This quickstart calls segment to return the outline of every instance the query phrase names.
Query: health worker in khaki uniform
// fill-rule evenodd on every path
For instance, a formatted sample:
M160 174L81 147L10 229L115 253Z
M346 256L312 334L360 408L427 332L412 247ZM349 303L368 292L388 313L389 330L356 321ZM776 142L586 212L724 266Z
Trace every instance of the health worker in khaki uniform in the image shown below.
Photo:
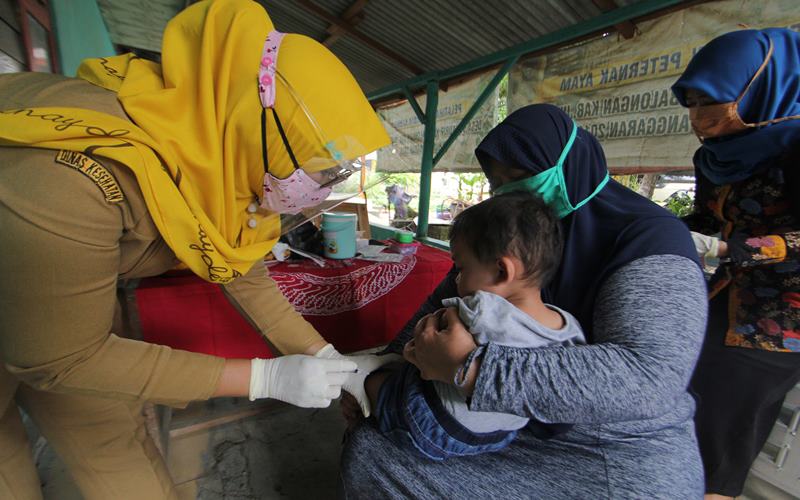
M0 75L0 418L0 498L40 499L39 481L17 407L24 409L58 453L87 499L174 498L174 488L163 461L142 426L141 407L144 401L175 406L219 396L273 398L304 407L325 407L346 388L364 403L363 377L381 363L373 356L343 357L286 302L261 263L280 235L280 213L292 213L319 203L349 171L340 164L388 144L389 139L350 72L326 48L305 36L277 33L262 6L250 0L198 1L172 20L164 33L161 65L129 55L86 60L75 78L29 73ZM230 360L122 338L112 331L117 279L154 276L181 263L208 281L219 284L236 307L283 356L275 359Z

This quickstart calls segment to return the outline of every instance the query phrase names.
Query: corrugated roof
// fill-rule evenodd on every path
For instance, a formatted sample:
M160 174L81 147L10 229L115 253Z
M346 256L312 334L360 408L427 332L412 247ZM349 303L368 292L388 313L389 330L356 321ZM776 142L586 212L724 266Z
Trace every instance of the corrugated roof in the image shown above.
M490 2L483 0L367 0L361 10L363 18L353 25L356 30L406 59L424 72L444 70L594 18L603 13L593 0L497 0ZM343 35L329 47L339 56L354 74L366 93L371 92L416 76L409 68L350 35ZM328 36L326 30L331 24L305 8L302 1L270 0L258 0L265 6L278 30L302 33L323 42ZM316 6L332 16L340 18L355 0L312 0ZM620 8L643 0L613 0Z
M602 14L596 3L624 6L648 1L645 0L464 0L258 0L266 9L278 30L304 34L320 41L328 39L331 22L324 17L340 18L353 5L363 5L352 24L359 33L400 56L400 61L351 34L345 34L330 45L331 50L348 66L366 93L396 84L423 73L448 69L597 17ZM189 3L182 0L98 0L115 43L159 51L160 31L180 4ZM309 12L308 4L317 9L316 13Z

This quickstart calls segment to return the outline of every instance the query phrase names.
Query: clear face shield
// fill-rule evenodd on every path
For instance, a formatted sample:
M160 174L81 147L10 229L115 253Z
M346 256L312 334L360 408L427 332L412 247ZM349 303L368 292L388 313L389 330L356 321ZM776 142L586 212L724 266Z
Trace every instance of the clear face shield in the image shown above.
M354 172L361 172L364 166L356 159L368 151L352 136L331 137L327 135L301 97L291 84L277 69L277 54L283 34L272 31L265 42L259 73L259 93L262 104L261 128L262 152L264 167L264 189L260 202L263 208L281 214L281 235L360 194L365 190L385 180L379 179L366 186L362 184L352 192L331 195L333 188L347 180ZM277 176L270 172L266 137L268 112L272 115L292 169L288 175ZM281 91L286 91L290 104L285 108L291 111L285 117L275 109L275 98L278 81ZM284 164L278 171L287 172Z
M353 174L361 171L366 165L357 160L352 161L344 161L331 168L308 174L309 176L320 184L321 188L332 188L345 182Z

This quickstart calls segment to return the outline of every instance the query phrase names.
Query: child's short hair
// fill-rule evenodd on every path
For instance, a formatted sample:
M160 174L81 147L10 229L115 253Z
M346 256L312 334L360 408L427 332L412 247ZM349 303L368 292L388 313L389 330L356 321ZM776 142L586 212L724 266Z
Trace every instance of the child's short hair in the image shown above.
M450 233L450 241L457 240L470 248L480 263L495 263L500 257L511 255L517 258L522 262L525 272L523 278L533 285L543 288L552 280L560 264L563 247L563 237L560 222L552 211L539 196L527 191L515 191L494 196L463 211L454 219Z

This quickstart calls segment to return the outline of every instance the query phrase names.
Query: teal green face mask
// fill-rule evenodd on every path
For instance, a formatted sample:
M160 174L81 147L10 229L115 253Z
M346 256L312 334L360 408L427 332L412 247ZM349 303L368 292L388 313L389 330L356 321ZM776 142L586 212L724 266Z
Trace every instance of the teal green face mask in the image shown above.
M513 191L523 190L535 193L542 197L544 201L554 212L559 219L565 217L585 204L590 200L605 186L609 179L608 173L591 195L573 206L568 197L563 170L563 164L572 146L577 135L577 124L573 123L572 131L569 139L558 160L556 165L534 176L508 183L498 188L494 193L501 194Z

